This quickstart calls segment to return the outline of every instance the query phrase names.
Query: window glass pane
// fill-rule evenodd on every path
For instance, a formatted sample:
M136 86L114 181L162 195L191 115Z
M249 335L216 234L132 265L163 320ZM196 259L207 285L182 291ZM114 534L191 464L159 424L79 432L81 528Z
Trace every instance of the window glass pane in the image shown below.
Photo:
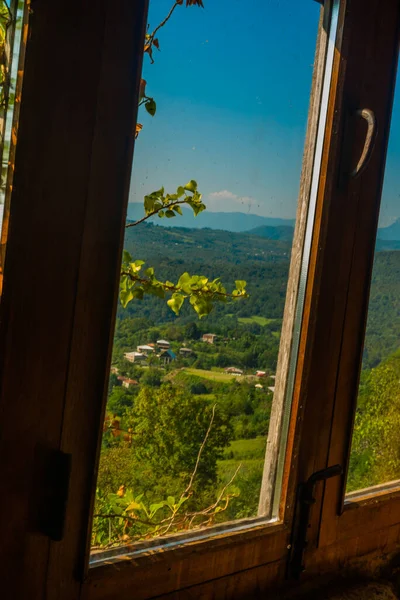
M126 235L121 298L128 305L118 310L99 472L92 542L94 551L240 519L257 517L266 443L270 418L296 210L316 40L320 10L316 2L284 4L278 0L204 2L204 7L172 4L171 0L151 1L135 154ZM158 211L162 203L175 204L146 220L142 217Z
M0 71L0 151L1 173L0 196L0 297L2 288L2 278L8 228L14 158L22 79L23 48L26 38L26 29L24 32L24 24L26 25L28 12L27 3L23 0L0 0L0 54L1 58Z
M400 91L397 85L394 104L383 191L373 269L368 311L368 317L358 398L347 486L348 492L365 488L395 480L400 478L400 177L399 172L400 150Z

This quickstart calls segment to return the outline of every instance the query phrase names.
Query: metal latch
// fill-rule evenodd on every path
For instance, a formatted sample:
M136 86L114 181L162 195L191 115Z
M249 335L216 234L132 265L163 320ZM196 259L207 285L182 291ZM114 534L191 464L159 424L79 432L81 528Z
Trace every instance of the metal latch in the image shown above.
M298 513L297 528L295 528L294 541L291 545L291 553L289 561L289 576L298 579L305 569L304 560L304 553L307 546L307 536L310 519L311 507L316 501L314 497L314 488L317 483L343 474L343 467L338 464L316 472L311 475L306 482L299 485L297 498L298 508Z

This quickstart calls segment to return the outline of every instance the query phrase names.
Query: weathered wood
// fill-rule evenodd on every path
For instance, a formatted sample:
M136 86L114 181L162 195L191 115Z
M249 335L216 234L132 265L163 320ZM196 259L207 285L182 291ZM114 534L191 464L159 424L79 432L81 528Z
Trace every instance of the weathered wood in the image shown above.
M285 569L285 561L279 561L266 565L262 565L252 569L244 571L240 571L229 577L221 577L213 581L196 586L182 589L172 593L158 597L158 600L193 600L193 598L200 598L203 600L214 600L220 598L227 600L235 600L265 597L265 592L269 592L267 597L272 600L275 595L271 596L271 588L276 587L283 580ZM278 596L280 600L282 596Z
M393 54L397 41L398 3L392 1L382 13L382 5L377 1L368 3L368 8L358 0L350 0L342 5L342 13L336 50L334 77L337 83L332 87L326 141L326 149L321 176L306 306L304 314L304 345L301 345L300 361L304 355L306 369L299 373L298 390L301 405L306 407L302 417L298 480L303 482L313 472L341 461L341 457L330 452L333 416L338 398L338 374L341 364L343 345L342 333L349 304L349 293L351 281L358 278L351 271L351 261L357 229L363 226L359 211L359 202L362 198L363 210L369 210L369 218L376 222L376 212L370 209L370 199L379 197L381 172L387 141L387 130L384 124L389 117L388 100L392 95ZM375 149L367 170L356 180L343 179L344 168L342 150L343 134L349 114L368 105L371 96L363 93L368 89L379 102L374 108L382 125L375 143ZM309 552L320 543L331 543L333 538L326 532L335 522L339 501L337 493L343 483L338 479L333 479L324 486L317 488L317 502L313 509L311 526L309 530ZM357 164L364 143L365 133L360 129L350 147L350 157L353 165ZM340 440L348 439L349 429L339 429ZM382 36L375 33L385 23ZM368 186L362 184L366 177L370 177ZM358 295L364 284L357 283ZM357 346L357 361L360 357L360 346ZM367 237L372 231L365 229L364 233ZM363 260L371 261L371 254Z
M118 596L119 600L127 600L133 597L138 600L164 595L180 589L194 586L223 577L229 582L228 577L240 572L277 562L285 563L287 554L287 534L280 525L272 526L261 535L249 538L248 534L222 535L219 540L210 540L201 543L193 542L175 550L153 551L144 556L133 558L126 558L111 564L93 568L89 572L89 577L84 587L84 600L110 600Z
M369 294L382 189L396 74L400 25L400 13L398 1L386 2L384 12L379 2L370 3L363 17L373 19L373 23L364 23L364 31L368 40L363 67L358 70L359 84L347 92L353 108L357 102L360 106L366 106L374 111L379 126L374 149L368 167L359 179L349 185L349 202L355 208L349 225L353 230L352 246L342 260L346 260L348 267L348 286L346 308L341 344L329 458L329 462L339 462L347 467L349 461L353 420L355 413L363 347L367 318ZM342 529L337 512L337 507L344 503L345 480L330 482L324 505L323 520L326 524L321 531L321 544L331 543L336 537L336 528ZM375 523L365 517L364 528L375 527ZM360 506L359 513L363 515L364 511ZM362 130L361 137L366 134ZM346 221L350 218L345 214Z
M107 16L116 3L83 1L78 7L67 1L42 0L34 3L30 17L30 32L26 55L14 180L2 299L0 305L0 420L2 424L0 435L0 455L8 459L2 461L3 492L0 496L1 559L4 595L11 598L43 599L47 574L50 546L47 538L33 530L30 512L37 486L41 485L34 456L38 446L55 450L60 447L78 282L82 255L82 235L87 217L93 216L93 209L87 210L88 196L94 192L88 183L96 179L93 158L104 149L101 131L109 131L117 119L99 121L108 117L97 104L99 99L99 82L104 90L104 39ZM124 139L119 138L118 158L125 155L118 174L123 178L133 132L125 121ZM121 84L116 75L125 77L126 88L133 88L134 68L130 71L121 69L108 74L109 93ZM121 180L108 201L110 219L116 203L123 205ZM108 166L105 156L97 176L103 182ZM125 22L132 23L126 15L120 16L120 31L114 33L117 40ZM97 239L96 259L104 250ZM119 58L121 65L133 60L131 56ZM129 14L137 7L126 1ZM132 118L135 101L130 94ZM131 40L135 30L125 31ZM113 159L113 146L109 151L110 164ZM94 423L87 423L88 430L93 431ZM129 98L121 100L125 110ZM114 114L118 114L114 95ZM72 568L66 558L66 568ZM120 230L115 233L119 241Z
M47 599L70 600L79 597L81 585L87 565L91 530L90 507L93 506L97 476L96 466L100 449L116 310L119 286L120 269L130 182L134 139L148 2L133 3L129 0L114 0L106 3L104 34L96 101L93 110L96 119L94 127L89 171L86 184L87 199L81 237L79 272L77 279L74 311L61 436L61 450L72 455L72 467L69 498L66 519L75 526L67 528L63 541L51 543L49 557Z
M324 12L321 11L316 50L308 119L297 212L288 281L276 376L276 381L267 440L263 475L258 512L259 516L272 517L275 492L278 460L282 445L283 426L285 410L291 410L286 405L286 397L290 362L296 360L292 349L300 278L302 266L304 243L308 216L314 161L319 119L321 97L324 75L327 47L327 34L324 26ZM282 488L282 496L286 497L287 477ZM291 454L292 443L287 443L287 453ZM293 406L293 414L297 408Z

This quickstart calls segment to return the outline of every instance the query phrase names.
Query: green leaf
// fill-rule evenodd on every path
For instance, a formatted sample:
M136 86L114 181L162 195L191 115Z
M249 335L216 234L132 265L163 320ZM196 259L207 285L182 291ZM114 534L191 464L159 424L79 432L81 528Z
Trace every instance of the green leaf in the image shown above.
M127 512L140 509L141 507L141 505L135 501L133 501L127 506L126 510Z
M145 103L145 107L148 113L152 116L154 116L156 113L156 103L153 98L149 98Z
M178 198L182 197L184 195L185 191L184 187L180 186L177 189L177 194Z
M132 257L128 251L124 250L123 253L123 262L126 263L130 263L132 261Z
M126 308L126 307L130 301L134 298L132 291L133 290L121 290L120 293L120 300L123 307Z
M167 498L167 502L168 506L173 507L175 504L175 498L171 496L168 496Z
M189 294L191 291L191 283L192 279L188 272L184 272L180 277L177 284L177 287L183 290L184 292Z
M241 291L245 291L245 290L247 283L246 281L242 280L236 280L235 283L237 290Z
M169 218L174 218L176 216L173 210L169 209L168 209L165 214L166 217Z
M201 296L190 296L190 302L194 309L197 313L200 319L202 318L210 313L212 309L212 303L207 299Z
M196 192L197 188L197 182L194 180L190 180L184 187L183 185L184 189L185 190L189 191L193 193Z
M153 192L152 193L151 195L157 198L161 198L164 197L165 191L164 187L163 187L158 190Z
M144 291L142 287L135 287L132 291L132 299L137 299L142 300L144 295Z
M153 517L156 513L159 510L165 506L165 502L161 502L159 503L151 504L150 507L150 516Z
M142 267L145 263L143 260L137 260L135 261L130 263L130 268L132 272L133 273L139 273Z
M154 275L154 268L152 267L147 268L144 272L144 274L148 277L153 277Z
M165 292L164 290L158 282L151 282L148 286L146 290L147 293L149 294L157 297L163 299L165 298Z
M181 207L179 205L175 205L173 208L173 210L177 213L182 216L183 215Z
M148 195L144 197L144 208L147 215L154 211L155 198L152 197Z
M178 315L184 301L184 297L183 295L178 293L174 293L171 298L167 302L168 306L172 309L175 314Z

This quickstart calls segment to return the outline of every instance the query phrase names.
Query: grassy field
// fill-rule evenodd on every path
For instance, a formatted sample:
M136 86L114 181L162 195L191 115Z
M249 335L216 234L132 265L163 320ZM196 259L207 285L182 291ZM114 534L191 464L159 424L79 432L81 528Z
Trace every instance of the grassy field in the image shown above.
M258 437L253 439L245 439L233 441L225 451L225 459L218 462L218 472L221 479L225 484L231 478L239 464L241 465L240 473L243 475L250 472L257 473L261 482L261 478L263 469L266 441L266 437Z
M254 316L250 317L244 317L238 318L238 322L245 324L257 323L261 326L265 326L275 321L277 319L271 319L260 316Z
M225 451L225 455L231 460L236 460L263 459L265 454L266 440L264 436L251 439L244 439L232 441L229 446Z
M236 377L240 380L242 378L223 372L219 372L210 370L206 370L191 368L187 368L183 371L188 374L193 375L207 379L215 381L224 382L231 382L232 378Z

